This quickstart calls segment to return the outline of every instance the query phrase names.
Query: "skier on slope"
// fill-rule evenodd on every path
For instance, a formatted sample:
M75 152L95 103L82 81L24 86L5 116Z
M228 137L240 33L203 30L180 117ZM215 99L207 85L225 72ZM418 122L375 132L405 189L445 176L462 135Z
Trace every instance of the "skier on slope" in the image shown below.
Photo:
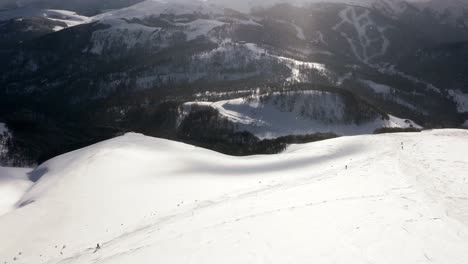
M94 252L92 253L95 253L102 248L100 246L98 242Z

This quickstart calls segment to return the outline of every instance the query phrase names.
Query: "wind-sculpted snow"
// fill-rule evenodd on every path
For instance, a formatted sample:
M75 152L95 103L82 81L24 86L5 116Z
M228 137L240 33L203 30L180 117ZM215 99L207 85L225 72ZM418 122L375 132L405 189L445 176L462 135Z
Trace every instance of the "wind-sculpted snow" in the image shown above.
M42 176L18 203L18 208L0 218L0 233L4 239L0 240L0 262L5 263L262 263L373 263L392 264L437 263L465 264L468 254L468 182L466 176L468 162L464 153L468 145L468 130L436 130L415 134L399 134L347 137L307 144L290 146L285 153L271 156L232 157L187 145L133 134L129 134L58 157L43 164L30 174ZM95 252L97 242L101 248Z

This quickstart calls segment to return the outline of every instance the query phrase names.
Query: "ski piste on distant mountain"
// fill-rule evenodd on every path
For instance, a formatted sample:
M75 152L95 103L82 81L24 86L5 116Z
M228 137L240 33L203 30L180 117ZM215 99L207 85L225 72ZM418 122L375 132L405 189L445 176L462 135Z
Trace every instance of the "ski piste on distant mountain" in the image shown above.
M467 29L441 20L438 16L401 1L374 1L369 5L345 3L316 3L301 7L283 4L254 10L250 15L207 2L185 1L168 2L146 1L131 6L83 18L81 25L65 26L63 30L54 31L55 25L50 25L49 30L34 38L28 35L29 24L20 24L26 35L13 35L11 42L1 45L1 60L8 62L1 65L0 118L17 134L23 123L39 124L42 133L48 133L54 140L66 130L85 130L94 137L104 138L124 131L135 130L158 136L172 136L178 129L178 125L191 124L198 115L182 114L186 102L213 102L252 97L269 98L276 93L292 100L298 96L286 96L287 92L302 93L321 91L354 99L345 101L345 107L354 118L341 124L358 126L376 119L366 111L384 117L395 116L426 127L459 126L467 120ZM297 118L314 121L331 111L340 112L329 108L310 112L295 110L308 109L304 101L296 100L294 104L284 100L289 107L277 106ZM203 122L224 123L225 117L218 114L216 118L204 108L194 108L214 118ZM7 19L11 28L3 33L11 37L12 29L26 19ZM73 146L83 145L74 131L65 141L73 139ZM236 128L235 124L228 118L223 128ZM64 146L57 146L56 154L63 153ZM258 125L266 121L257 116ZM183 122L181 116L189 117L189 121ZM50 18L42 16L42 23ZM344 134L330 129L331 133Z

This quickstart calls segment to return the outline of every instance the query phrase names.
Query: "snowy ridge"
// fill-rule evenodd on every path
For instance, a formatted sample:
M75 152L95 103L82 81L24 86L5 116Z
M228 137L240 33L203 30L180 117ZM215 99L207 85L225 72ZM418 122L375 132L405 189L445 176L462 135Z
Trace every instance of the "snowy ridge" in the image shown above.
M91 18L84 16L79 15L74 12L63 10L52 10L48 9L50 10L45 10L44 14L43 12L44 16L45 17L51 20L63 22L69 27L70 27L91 22Z
M468 166L464 153L468 145L468 130L437 130L415 134L397 134L347 137L307 144L290 146L285 153L271 156L233 157L174 142L130 134L55 158L37 168L32 174L43 177L20 199L22 206L0 217L0 234L9 239L0 241L0 261L8 263L133 263L262 263L266 260L272 263L351 263L412 264L417 263L464 264L468 256L468 213L466 173ZM102 248L94 253L97 242Z
M98 15L92 18L92 21L102 23L110 26L110 28L99 30L93 33L92 44L85 52L90 52L98 55L102 54L104 50L110 50L114 47L124 47L129 50L139 45L150 45L154 47L161 48L168 47L174 35L183 32L186 36L186 41L190 41L195 39L200 36L208 36L209 32L216 28L224 25L225 23L218 20L213 16L223 17L224 10L202 1L173 1L169 2L153 0L148 0L132 6ZM192 21L182 22L188 19L181 19L176 23L172 23L172 28L161 31L161 27L153 27L137 23L127 22L128 20L137 19L145 19L151 17L158 17L161 15L173 15L177 17L187 15L208 16L210 19L196 19ZM239 20L239 23L253 23L250 21L245 21ZM171 21L164 20L168 23Z
M183 15L195 14L212 15L220 15L224 14L224 9L205 2L196 0L194 1L180 0L170 1L149 0L130 6L130 7L117 10L98 15L92 18L95 21L102 21L120 19L124 18L126 19L137 18L142 19L151 16L158 16L162 14L169 14L178 16Z
M337 94L319 91L301 91L297 92L289 92L285 94L274 93L271 95L260 95L247 98L241 98L211 103L209 102L189 102L184 104L184 115L189 114L194 104L212 107L217 110L220 114L236 124L236 129L240 131L248 131L260 138L275 138L290 135L301 135L331 132L340 135L353 135L373 133L376 129L385 127L406 128L411 127L422 128L412 121L398 118L393 116L388 120L379 117L362 124L358 124L348 121L346 114L346 107L342 98Z
M19 9L4 11L0 11L0 20L6 20L15 18L36 17L41 17L49 19L55 21L63 22L69 27L87 23L91 22L92 18L84 16L79 15L74 12L64 10L42 9L24 8L26 9Z
M136 23L130 23L123 20L117 19L112 20L108 19L104 23L113 25L110 28L96 31L93 33L92 40L92 46L85 51L87 51L98 55L103 53L106 50L111 50L114 46L119 47L123 47L128 50L136 47L139 45L151 45L160 48L168 47L170 44L172 36L181 32L186 35L186 41L190 41L195 39L200 36L207 36L214 29L223 25L225 23L215 20L198 19L187 23L180 23L174 24L174 29L161 31L161 28L157 27L152 27Z

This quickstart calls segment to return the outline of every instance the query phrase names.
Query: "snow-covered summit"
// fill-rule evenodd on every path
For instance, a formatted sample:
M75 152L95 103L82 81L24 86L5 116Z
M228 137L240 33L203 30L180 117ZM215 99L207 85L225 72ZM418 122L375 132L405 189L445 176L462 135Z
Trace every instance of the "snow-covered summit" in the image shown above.
M0 262L5 263L263 263L342 263L353 264L371 262L386 264L440 263L465 264L468 254L468 213L466 172L468 168L465 151L468 146L468 132L464 130L437 130L414 134L397 134L347 137L308 144L290 146L285 153L271 156L233 157L179 143L130 134L60 156L45 163L29 174L32 179L38 180L16 204L16 208L0 218L0 235L9 238L0 240ZM95 252L97 242L101 248Z
M93 19L96 20L122 19L143 18L151 16L158 16L162 14L179 16L182 15L193 15L191 14L203 15L224 14L224 9L200 0L191 1L185 0L166 1L156 0L148 0L129 7L109 12L95 16Z

